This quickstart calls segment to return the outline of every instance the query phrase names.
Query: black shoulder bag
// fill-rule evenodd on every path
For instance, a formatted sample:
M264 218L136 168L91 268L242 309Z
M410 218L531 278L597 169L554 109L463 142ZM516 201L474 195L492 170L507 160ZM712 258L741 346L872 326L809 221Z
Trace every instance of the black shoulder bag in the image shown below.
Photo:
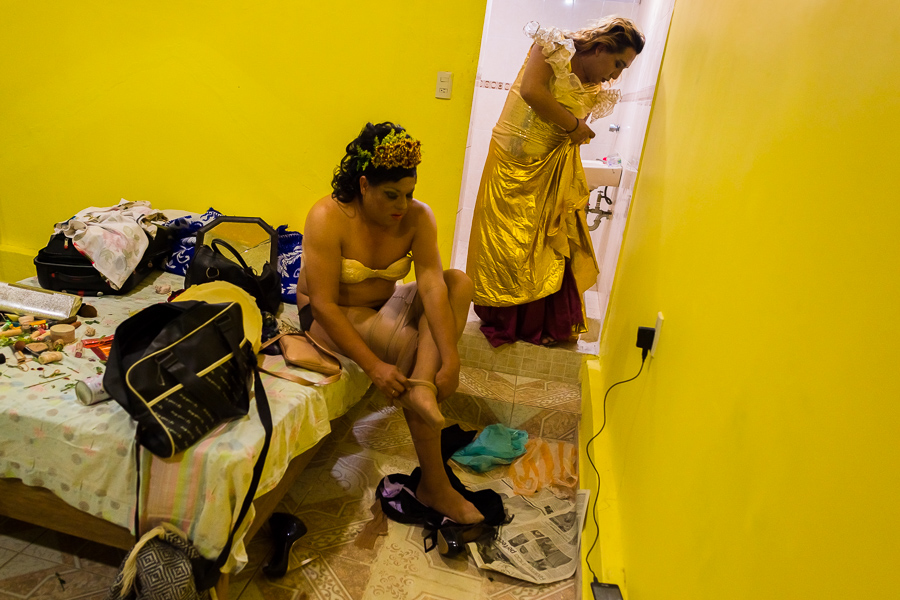
M233 284L251 294L255 299L260 310L276 314L282 301L281 292L281 277L276 268L277 262L277 234L261 219L253 217L220 217L197 231L197 244L193 259L185 274L184 287L214 281L225 281ZM267 236L270 247L268 260L260 269L258 274L246 262L238 251L230 244L224 240L216 237L215 229L225 224L243 224L250 227L259 228L261 236ZM222 252L223 247L238 261L232 260ZM203 241L208 236L213 240L206 246Z
M236 303L210 304L199 300L152 305L121 323L116 331L104 379L104 387L137 423L136 441L158 456L171 457L187 449L221 423L248 414L251 389L255 389L258 413L265 432L264 443L254 467L251 483L242 503L237 521L220 556L215 560L204 559L186 539L179 543L176 535L156 529L140 541L125 562L112 590L130 588L130 598L149 598L166 597L193 598L195 594L214 587L231 550L233 539L255 497L271 441L273 426L268 400L258 372L251 342L244 336L241 306ZM140 461L137 453L138 491L140 487ZM137 532L140 510L135 509L135 528ZM158 572L169 573L161 579Z

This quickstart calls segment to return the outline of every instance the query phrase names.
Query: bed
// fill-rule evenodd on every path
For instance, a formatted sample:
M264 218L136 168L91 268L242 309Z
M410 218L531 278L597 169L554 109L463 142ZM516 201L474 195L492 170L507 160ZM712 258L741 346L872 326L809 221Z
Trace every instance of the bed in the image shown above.
M19 369L10 349L3 349L8 364L0 367L0 514L126 550L134 544L133 525L136 488L134 422L114 400L86 406L76 400L74 382L102 372L103 363L87 348L80 359L74 356L74 346L69 346L62 362L43 365L29 358L26 371ZM185 531L203 555L212 559L221 552L250 481L254 461L265 437L253 403L248 416L222 425L182 455L164 460L142 450L142 530L164 519ZM363 396L370 382L355 362L343 359L344 372L340 381L321 387L307 387L265 374L261 375L271 406L274 427L270 451L252 510L237 537L225 570L236 573L247 562L243 540L250 541L330 431L330 421L341 416ZM133 313L167 297L154 291L157 284L181 288L182 277L156 271L126 296L85 299L100 312L96 319L84 319L78 333L81 338L87 326L95 327L97 337L113 333L117 324ZM259 357L265 369L277 371L287 369L279 356ZM296 325L296 311L288 309L278 316ZM301 375L312 380L322 376L304 371ZM220 596L227 583L227 575L220 583Z

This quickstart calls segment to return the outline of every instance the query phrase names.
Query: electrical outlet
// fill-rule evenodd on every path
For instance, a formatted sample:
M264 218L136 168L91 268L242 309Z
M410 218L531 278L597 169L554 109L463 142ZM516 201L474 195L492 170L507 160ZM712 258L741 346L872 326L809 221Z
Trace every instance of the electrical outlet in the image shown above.
M450 99L452 95L452 72L438 72L435 97L437 98Z
M663 326L664 317L662 312L658 312L653 341L651 348L650 353L651 358L654 357L657 346L659 342L661 332L662 324Z

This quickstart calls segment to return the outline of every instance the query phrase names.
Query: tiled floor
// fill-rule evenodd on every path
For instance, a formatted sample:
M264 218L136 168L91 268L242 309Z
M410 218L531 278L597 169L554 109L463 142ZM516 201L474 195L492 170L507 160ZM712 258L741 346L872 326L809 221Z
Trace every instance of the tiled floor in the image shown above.
M411 599L416 598L494 600L538 599L567 600L576 598L576 578L544 586L529 585L501 574L478 570L472 560L443 558L435 551L424 553L421 529L390 522L387 535L378 538L372 551L354 545L354 540L370 518L376 484L386 473L411 471L416 465L415 451L400 411L384 407L383 399L373 390L345 416L333 423L333 433L284 500L280 509L298 515L310 530L295 546L286 577L269 581L260 568L269 561L271 547L266 526L248 546L250 565L231 579L230 600L285 599ZM0 599L103 598L125 553L8 519L0 522ZM448 421L472 430L497 422L546 438L576 443L580 404L579 385L464 366L459 391L442 405ZM505 467L481 476L456 470L466 484L506 475Z

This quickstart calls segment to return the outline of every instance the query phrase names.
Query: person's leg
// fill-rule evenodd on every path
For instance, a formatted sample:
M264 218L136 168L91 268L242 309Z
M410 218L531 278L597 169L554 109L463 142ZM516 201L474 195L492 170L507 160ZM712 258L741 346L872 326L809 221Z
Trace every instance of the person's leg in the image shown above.
M461 271L452 269L444 271L444 278L447 286L450 305L456 327L456 340L460 338L465 327L473 291L471 280ZM430 331L430 327L423 311L419 319L419 330L416 360L410 378L433 382L436 374L440 367L440 353ZM404 401L405 406L416 411L437 430L443 428L444 422L434 394L428 387L418 386L410 389Z
M429 416L434 411L440 412L435 395L426 387L413 387L409 394L409 404L404 411L419 460L422 476L416 494L420 501L456 522L463 524L477 523L485 519L478 509L451 486L445 470L445 465L441 454L440 429L434 427ZM473 291L471 281L462 271L448 270L444 274L456 327L457 339L461 336L465 326ZM440 366L440 354L432 336L424 313L419 320L418 351L411 378L432 381Z
M465 499L450 483L445 470L445 465L441 452L441 432L436 430L415 411L404 408L404 412L418 458L422 474L416 493L417 498L424 504L460 524L471 524L483 521L484 517L473 504Z

